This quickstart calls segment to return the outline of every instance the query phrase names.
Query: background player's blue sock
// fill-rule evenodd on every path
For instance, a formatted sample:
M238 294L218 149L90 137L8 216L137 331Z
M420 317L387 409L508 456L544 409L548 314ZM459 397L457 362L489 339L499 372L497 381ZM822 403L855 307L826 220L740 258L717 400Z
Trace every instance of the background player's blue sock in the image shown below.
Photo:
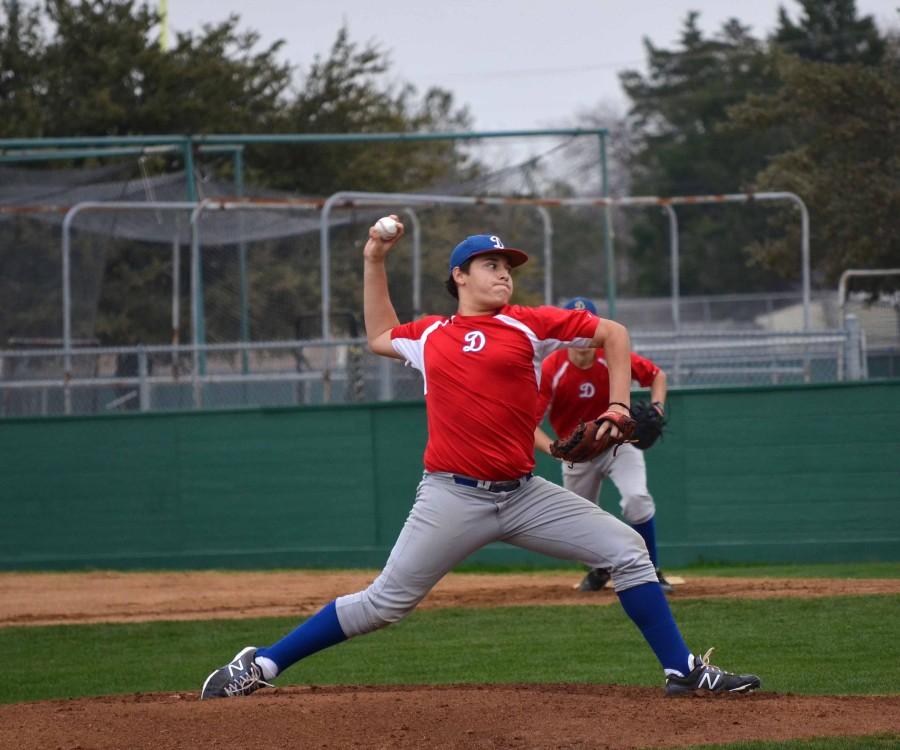
M347 639L337 618L335 601L332 601L290 633L271 646L258 649L255 656L272 660L277 665L279 673L303 658Z
M658 563L655 533L655 517L652 517L648 520L639 524L633 524L632 528L639 533L644 540L646 545L652 562L655 568L659 567Z
M645 583L617 593L626 613L638 627L665 670L678 672L683 676L690 671L690 652L674 620L667 600L658 583Z

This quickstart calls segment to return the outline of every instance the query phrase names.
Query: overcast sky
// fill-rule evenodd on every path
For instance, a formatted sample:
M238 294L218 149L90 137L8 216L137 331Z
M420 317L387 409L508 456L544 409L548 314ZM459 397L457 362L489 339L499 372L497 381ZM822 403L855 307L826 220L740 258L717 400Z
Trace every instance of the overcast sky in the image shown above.
M376 41L390 52L396 80L413 83L422 91L433 85L451 90L458 104L470 107L477 130L561 128L573 124L575 113L604 102L624 109L625 101L616 73L625 68L644 69L643 36L649 37L657 46L673 47L688 11L699 10L701 26L708 35L716 31L728 17L736 16L760 38L775 28L780 3L795 20L800 6L795 0L750 0L739 4L717 0L397 0L168 0L170 31L200 30L203 24L224 20L230 13L241 16L241 28L258 30L266 44L284 38L283 57L304 72L317 54L326 56L339 28L345 23L354 42ZM856 0L860 15L872 14L881 29L898 26L898 0Z

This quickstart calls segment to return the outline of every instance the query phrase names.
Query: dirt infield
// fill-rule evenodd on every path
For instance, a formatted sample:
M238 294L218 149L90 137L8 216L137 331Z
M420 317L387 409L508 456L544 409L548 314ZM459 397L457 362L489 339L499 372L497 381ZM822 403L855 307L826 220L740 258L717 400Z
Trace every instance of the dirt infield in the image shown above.
M304 616L314 613L323 603L343 594L359 590L371 582L378 571L330 572L300 571L296 572L227 573L217 572L123 573L116 572L13 574L0 574L0 626L165 620L229 619L276 616ZM503 575L451 574L445 577L426 598L419 608L613 604L618 601L611 589L585 595L571 588L579 579L579 573L524 573ZM799 598L900 593L900 579L777 579L714 577L693 577L676 587L673 597L698 598Z
M667 699L659 688L582 685L398 686L291 687L266 690L245 699L199 702L196 693L144 694L0 705L0 747L59 748L186 750L199 747L308 748L606 748L679 747L711 742L900 732L900 697L825 697L761 693L743 697ZM307 615L336 595L363 588L375 572L193 573L98 573L76 574L0 574L0 626ZM423 608L456 607L611 604L618 600L610 590L586 595L573 590L578 574L542 573L505 575L450 574L423 602ZM900 580L764 579L696 577L675 588L674 598L748 598L845 596L900 593Z

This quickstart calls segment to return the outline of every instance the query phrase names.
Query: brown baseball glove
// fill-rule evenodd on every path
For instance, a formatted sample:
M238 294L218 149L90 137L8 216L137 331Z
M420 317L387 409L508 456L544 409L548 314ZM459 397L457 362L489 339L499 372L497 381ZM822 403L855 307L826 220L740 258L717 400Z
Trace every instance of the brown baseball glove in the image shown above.
M631 441L637 422L629 415L609 410L588 423L580 422L577 428L566 438L553 441L550 446L551 455L569 463L587 462L601 455L614 446L616 448L623 443ZM620 435L614 438L609 430L597 439L597 431L604 422L609 422L619 430Z

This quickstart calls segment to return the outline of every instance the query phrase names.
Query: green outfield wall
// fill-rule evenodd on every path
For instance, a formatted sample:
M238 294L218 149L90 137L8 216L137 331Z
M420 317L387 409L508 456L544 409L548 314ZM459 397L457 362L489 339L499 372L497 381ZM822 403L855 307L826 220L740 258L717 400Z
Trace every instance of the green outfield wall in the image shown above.
M388 404L215 412L0 420L0 569L156 568L381 567L409 509L422 471L421 457L426 435L422 403ZM670 427L664 441L647 453L650 488L658 507L658 539L662 563L670 567L698 561L851 561L900 559L900 380L875 383L672 392L669 399ZM553 565L555 561L500 544L484 548L471 561ZM559 465L542 457L537 471L558 480ZM619 512L612 484L604 489L602 504L608 511Z

